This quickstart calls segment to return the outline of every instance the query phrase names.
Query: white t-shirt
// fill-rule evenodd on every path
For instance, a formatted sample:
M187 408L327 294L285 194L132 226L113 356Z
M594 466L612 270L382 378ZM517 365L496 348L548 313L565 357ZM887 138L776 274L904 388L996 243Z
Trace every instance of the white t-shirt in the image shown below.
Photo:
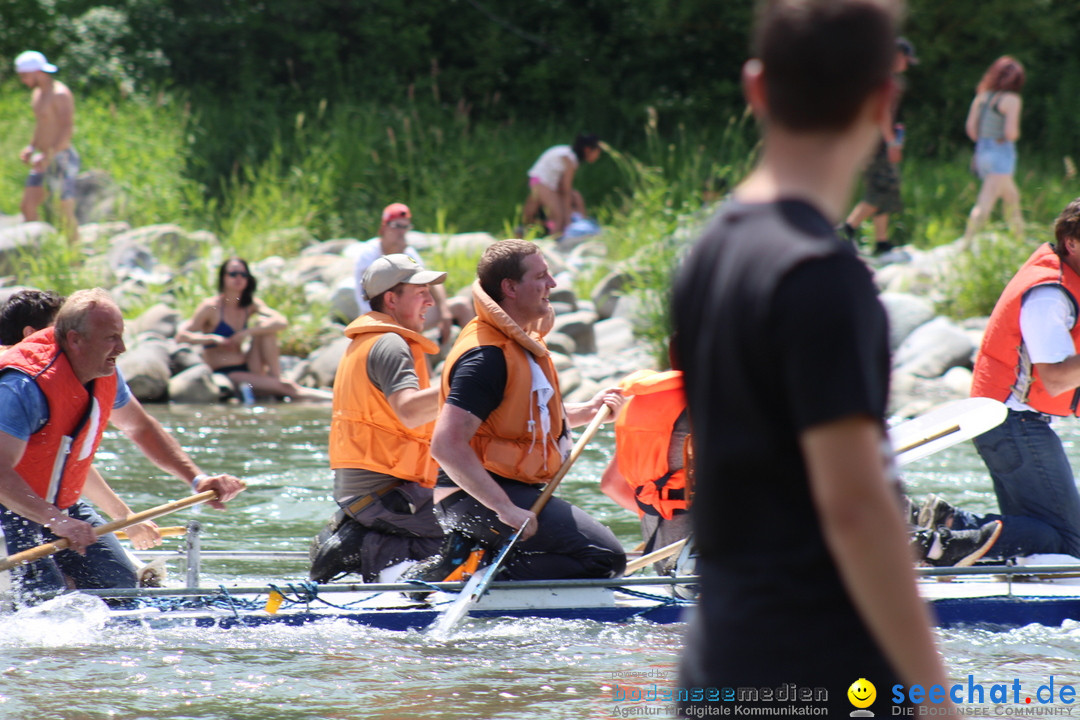
M546 150L528 171L528 177L536 178L544 185L554 190L558 190L561 180L566 168L564 159L569 159L573 166L579 165L577 157L570 145L557 145Z
M363 243L363 247L357 257L355 268L355 294L360 316L371 311L370 303L364 299L362 279L367 268L377 259L385 254L382 249L381 238L375 237ZM415 260L418 264L423 265L420 255L413 247L407 245L403 252Z
M1076 320L1076 308L1062 287L1054 285L1046 285L1032 288L1022 300L1020 316L1020 326L1023 343L1031 363L1058 363L1077 353L1070 331ZM1022 411L1035 411L1032 407L1020 401L1013 392L1005 402L1009 408ZM1022 366L1017 385L1022 386L1027 382L1027 374Z

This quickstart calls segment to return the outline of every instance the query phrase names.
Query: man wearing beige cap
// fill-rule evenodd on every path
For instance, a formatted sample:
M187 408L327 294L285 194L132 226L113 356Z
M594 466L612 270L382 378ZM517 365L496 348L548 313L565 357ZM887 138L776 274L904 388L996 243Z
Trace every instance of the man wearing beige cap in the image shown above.
M78 227L75 215L75 183L80 167L79 155L71 143L74 125L74 98L68 87L52 77L58 68L49 62L41 52L25 51L16 57L15 67L23 84L32 89L31 105L35 116L35 126L32 140L20 153L21 162L31 165L20 209L26 222L39 220L38 209L45 199L47 179L55 192L58 186L65 231L72 243L77 241Z
M329 446L330 463L335 475L334 498L340 509L312 543L311 579L321 583L348 572L361 573L365 581L385 580L393 579L406 563L429 557L439 549L443 535L433 513L432 494L437 471L429 453L431 435L438 408L438 387L430 387L426 355L438 352L437 345L422 335L425 314L434 304L432 289L445 281L447 273L426 270L411 256L399 253L375 258L362 277L362 289L372 309L352 322L344 332L352 340L338 367L335 383Z

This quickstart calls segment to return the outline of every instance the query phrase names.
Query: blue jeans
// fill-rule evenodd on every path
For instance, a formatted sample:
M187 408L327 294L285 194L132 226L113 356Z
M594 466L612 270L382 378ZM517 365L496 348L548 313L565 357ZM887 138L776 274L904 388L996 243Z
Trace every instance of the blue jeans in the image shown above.
M1064 447L1050 425L1049 417L1035 412L1020 412L1009 409L1005 422L974 439L976 449L989 469L1001 514L978 515L965 511L956 511L953 529L972 528L999 518L1003 523L1002 533L990 554L1004 557L1042 553L1062 553L1080 557L1080 497Z
M107 534L87 548L85 556L68 549L13 570L13 583L26 600L42 599L66 588L65 576L71 579L76 588L127 588L136 586L137 580L135 569L114 534ZM9 555L58 539L50 530L0 506L0 524ZM80 500L65 511L68 515L96 526L104 524L102 517L87 503Z

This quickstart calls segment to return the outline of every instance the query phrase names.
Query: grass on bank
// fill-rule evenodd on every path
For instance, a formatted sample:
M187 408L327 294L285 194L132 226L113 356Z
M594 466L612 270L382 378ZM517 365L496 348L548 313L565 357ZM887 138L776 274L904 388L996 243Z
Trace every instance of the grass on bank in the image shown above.
M76 140L86 168L104 170L120 187L119 217L134 226L170 222L189 230L211 230L221 245L201 259L202 271L190 269L165 286L146 288L130 306L143 309L164 296L186 314L214 289L214 269L222 256L236 254L254 262L274 254L290 257L313 239L370 238L377 230L379 210L388 202L403 201L412 207L417 230L446 233L482 230L504 237L518 222L526 192L525 171L545 147L570 140L579 129L520 121L497 123L473 121L466 108L404 103L400 106L319 106L292 116L264 115L250 133L270 133L257 144L223 130L230 107L194 107L167 94L121 100L103 96L78 97ZM705 129L678 127L664 135L660 119L653 113L642 119L641 135L614 145L598 163L580 169L576 182L604 229L607 258L597 269L578 278L575 289L584 297L607 270L627 264L646 317L638 332L659 350L668 332L667 299L672 273L692 224L703 222L702 209L731 188L748 170L757 145L752 119L741 113ZM1018 178L1028 230L1025 242L992 241L963 263L942 310L959 317L988 313L1007 279L1036 243L1049 238L1048 225L1075 193L1075 173L1066 159L1033 159L1022 149ZM893 222L896 239L927 249L959 238L978 187L967 170L967 158L927 160L910 151L902 166L905 209ZM17 159L32 130L28 90L11 81L0 87L0 120L9 131L0 137L0 213L16 214L27 169ZM101 263L83 262L55 238L21 264L16 282L64 291L110 282ZM296 349L315 343L327 327L324 309L310 307L297 290L266 284L259 294L294 320ZM225 152L224 144L237 145L232 173L207 185L195 181L210 154ZM442 256L431 261L450 271L450 291L470 283L477 258Z

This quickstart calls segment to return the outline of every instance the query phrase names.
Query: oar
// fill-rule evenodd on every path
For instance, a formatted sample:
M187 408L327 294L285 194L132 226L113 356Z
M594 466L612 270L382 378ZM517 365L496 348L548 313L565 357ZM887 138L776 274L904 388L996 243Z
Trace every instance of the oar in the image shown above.
M671 556L679 552L687 544L687 539L685 538L657 550L642 556L632 561L628 562L624 574L628 575L653 563Z
M187 532L187 528L184 526L169 526L165 527L159 527L158 532L162 538L184 536ZM116 537L121 540L130 539L128 535L125 531L120 530L115 533Z
M895 449L896 461L901 466L922 458L963 441L976 437L999 425L1006 418L1007 408L1002 402L982 397L957 401L891 428L888 434Z
M216 491L210 490L133 514L127 517L110 522L94 528L95 536L100 536L195 505L217 499L218 495ZM53 554L67 548L70 543L65 537L56 541L43 544L7 557L0 562L0 571L9 570L22 564L35 561Z
M490 565L473 574L454 602L433 624L431 631L436 637L446 637L449 633L482 597L501 568L506 557L517 542L528 523L526 521L506 542ZM529 510L538 516L556 488L610 413L609 409L605 404L600 409L575 444L570 454Z

